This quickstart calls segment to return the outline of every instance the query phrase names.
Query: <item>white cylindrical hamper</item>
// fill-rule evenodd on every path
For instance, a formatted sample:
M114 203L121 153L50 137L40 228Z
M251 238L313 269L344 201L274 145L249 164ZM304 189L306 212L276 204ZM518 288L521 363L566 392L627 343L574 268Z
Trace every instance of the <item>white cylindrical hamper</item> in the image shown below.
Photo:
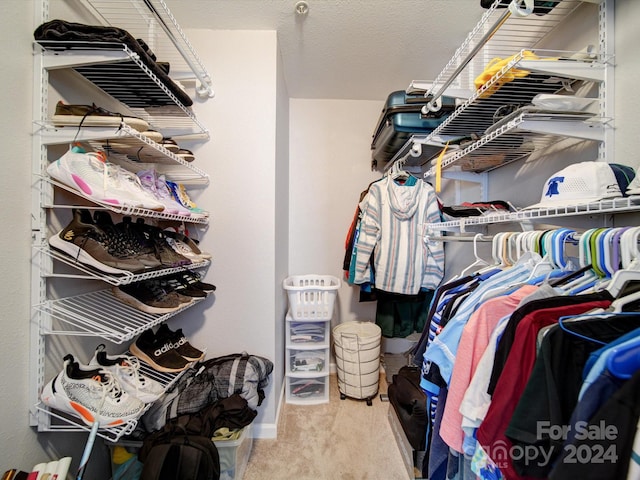
M349 321L336 326L332 331L335 351L338 382L341 399L345 399L347 396L358 399L366 399L368 406L372 405L372 398L378 393L380 356L381 328L373 322Z

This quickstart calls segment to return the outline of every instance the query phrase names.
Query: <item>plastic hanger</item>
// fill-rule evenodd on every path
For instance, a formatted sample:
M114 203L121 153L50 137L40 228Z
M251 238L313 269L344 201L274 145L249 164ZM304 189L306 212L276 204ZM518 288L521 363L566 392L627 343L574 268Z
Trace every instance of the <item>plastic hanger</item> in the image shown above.
M579 242L579 263L581 267L586 267L588 264L590 267L583 275L569 282L561 287L565 294L566 295L572 295L580 293L589 288L593 287L600 278L596 273L591 262L590 245L590 238L596 229L591 229L584 232L581 236Z
M606 345L606 342L593 338L589 337L573 331L567 327L566 322L577 321L585 319L585 320L591 317L605 318L612 315L605 314L603 315L604 311L603 311L586 314L566 316L563 316L558 319L558 324L561 329L570 334L576 337L601 345Z
M609 355L607 359L607 370L612 373L615 377L622 379L630 379L640 368L640 336L619 345L612 347Z
M560 229L547 232L543 240L545 253L541 261L534 266L529 276L523 283L530 284L537 284L548 279L551 273L555 270L560 270L559 266L554 260L560 256L564 256L564 241L567 237L575 232L568 229Z
M480 267L485 267L490 265L478 255L478 247L477 242L483 238L483 234L475 234L473 241L473 252L475 257L475 261L467 267L460 272L459 276L463 277L472 273Z
M614 257L614 239L620 228L609 228L600 236L599 243L600 249L599 251L602 256L601 268L604 272L606 277L611 278L612 274L620 268L614 264L613 255Z
M592 265L590 264L588 265L561 277L556 279L548 284L553 287L559 287L568 282L573 280L578 279L588 272L592 270Z
M611 304L609 308L613 313L619 313L623 312L623 308L627 305L629 305L635 302L640 300L640 291L639 291L623 296L614 300Z
M628 268L618 270L612 277L605 289L615 298L619 298L624 290L628 283L633 282L640 283L640 262L634 259L634 263L630 264Z
M640 235L640 227L631 227L622 234L620 238L620 252L622 268L628 268L631 263L640 256L640 252L638 249L638 239Z

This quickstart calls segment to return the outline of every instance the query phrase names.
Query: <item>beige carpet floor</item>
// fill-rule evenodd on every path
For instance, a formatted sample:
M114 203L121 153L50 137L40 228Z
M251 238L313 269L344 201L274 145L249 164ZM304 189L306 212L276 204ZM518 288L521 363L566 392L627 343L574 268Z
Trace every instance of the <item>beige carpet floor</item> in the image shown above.
M301 405L283 404L280 414L277 439L254 439L252 450L243 480L406 480L408 475L391 429L387 416L390 403L381 401L379 395L374 398L371 406L367 406L366 401L348 398L340 400L336 376L330 375L330 403L318 405ZM387 388L383 372L379 387L379 393L386 393Z

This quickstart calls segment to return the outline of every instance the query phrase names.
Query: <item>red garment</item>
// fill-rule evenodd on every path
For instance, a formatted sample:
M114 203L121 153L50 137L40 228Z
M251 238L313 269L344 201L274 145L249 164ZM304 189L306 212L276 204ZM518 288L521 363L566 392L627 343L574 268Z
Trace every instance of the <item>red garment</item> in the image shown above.
M531 374L536 358L536 343L539 330L547 326L557 323L558 319L563 316L579 315L597 308L607 308L612 302L608 300L603 300L568 306L537 310L524 317L517 326L515 339L504 368L496 386L488 412L477 432L478 441L488 455L496 464L507 480L533 480L533 477L522 477L517 474L513 467L510 456L512 452L512 444L504 434Z

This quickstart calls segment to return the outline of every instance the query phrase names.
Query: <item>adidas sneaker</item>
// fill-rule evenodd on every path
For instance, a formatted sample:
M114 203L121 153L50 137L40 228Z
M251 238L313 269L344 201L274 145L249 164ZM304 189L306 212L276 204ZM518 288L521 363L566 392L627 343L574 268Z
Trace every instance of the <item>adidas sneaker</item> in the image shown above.
M163 341L172 343L173 347L177 352L179 354L187 360L191 362L197 361L203 358L205 353L191 345L183 333L181 328L175 331L171 331L167 325L163 322L156 333L156 337L161 339Z
M145 407L143 402L123 391L119 384L112 374L102 369L82 367L75 361L72 355L66 355L64 359L64 366L61 372L45 385L41 394L41 399L44 404L50 407L73 415L80 418L85 424L90 425L96 420L102 428L120 425L139 416Z
M155 335L152 330L146 330L138 337L130 347L131 353L147 363L156 370L161 372L176 373L184 370L189 366L190 362L179 354L175 349L172 341L160 338Z
M143 375L140 371L140 364L137 357L129 355L111 355L107 354L104 343L97 347L93 356L88 365L97 368L101 368L112 373L114 377L118 380L124 391L146 403L150 403L156 401L164 392L163 386L157 381Z

